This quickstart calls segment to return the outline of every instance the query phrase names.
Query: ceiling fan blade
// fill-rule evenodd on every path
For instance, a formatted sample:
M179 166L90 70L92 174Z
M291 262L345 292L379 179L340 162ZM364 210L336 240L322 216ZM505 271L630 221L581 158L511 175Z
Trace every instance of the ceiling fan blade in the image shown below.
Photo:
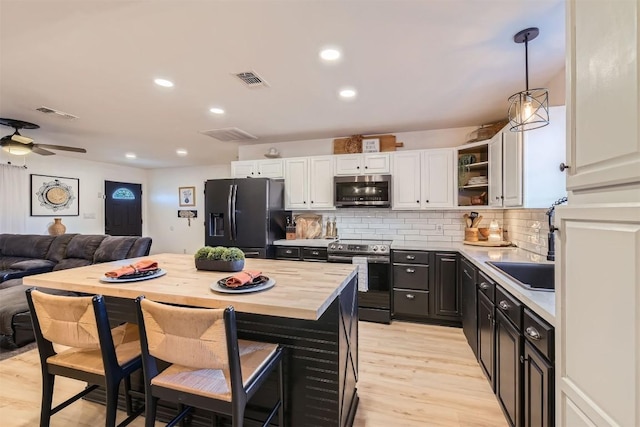
M34 144L34 148L40 147L45 148L57 150L69 151L73 152L82 153L86 153L86 149L73 147L56 145L46 144Z
M32 138L26 137L22 135L16 133L11 136L11 140L17 142L24 144L29 144L33 142L34 141Z
M32 152L42 155L47 155L45 156L51 155L55 155L55 153L44 149L36 146L35 146L33 147L32 148Z

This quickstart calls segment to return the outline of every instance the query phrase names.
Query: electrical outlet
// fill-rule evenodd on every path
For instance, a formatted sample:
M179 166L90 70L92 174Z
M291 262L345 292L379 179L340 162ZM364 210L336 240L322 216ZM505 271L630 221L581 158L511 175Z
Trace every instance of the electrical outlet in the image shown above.
M443 228L442 224L436 224L436 230L438 231L442 231L443 229Z
M183 248L183 254L186 254L187 253L185 248L184 250Z

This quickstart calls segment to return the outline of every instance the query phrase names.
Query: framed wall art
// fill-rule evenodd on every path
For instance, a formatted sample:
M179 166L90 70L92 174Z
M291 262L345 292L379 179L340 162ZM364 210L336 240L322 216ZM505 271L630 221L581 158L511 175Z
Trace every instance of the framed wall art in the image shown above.
M179 206L196 206L195 197L195 187L179 187Z
M72 178L30 174L31 212L31 216L79 216L79 179Z

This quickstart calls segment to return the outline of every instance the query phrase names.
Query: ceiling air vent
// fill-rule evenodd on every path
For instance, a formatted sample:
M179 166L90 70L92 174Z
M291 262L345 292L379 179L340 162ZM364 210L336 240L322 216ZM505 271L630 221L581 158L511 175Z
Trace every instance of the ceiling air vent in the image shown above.
M252 88L264 87L268 87L269 85L263 78L253 71L246 71L248 72L234 73L234 75L242 81L247 87Z
M242 130L237 128L226 128L201 131L199 132L216 139L220 141L239 141L254 140L259 138Z
M42 107L36 108L36 110L46 114L51 114L59 116L66 119L77 119L78 117L71 114L67 113L47 107L43 106Z

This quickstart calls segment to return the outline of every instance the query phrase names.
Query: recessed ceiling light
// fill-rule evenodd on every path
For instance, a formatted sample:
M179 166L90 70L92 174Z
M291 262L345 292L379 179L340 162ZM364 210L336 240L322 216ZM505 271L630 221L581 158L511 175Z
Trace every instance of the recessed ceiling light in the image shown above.
M216 107L214 107L209 109L210 112L216 114L224 114L224 109Z
M320 57L324 60L330 61L334 61L340 58L341 54L339 50L331 48L326 48L328 49L323 49L320 53Z
M155 78L157 79L154 79L154 83L159 86L166 87L173 87L174 85L174 83L173 82L166 79L159 78Z
M125 156L126 158L131 159L136 159L136 157L137 157L135 153L126 153Z
M180 156L186 156L188 153L189 152L185 149L177 149L176 152L177 155Z
M356 96L356 92L355 89L347 88L340 90L339 95L343 98L353 98Z

